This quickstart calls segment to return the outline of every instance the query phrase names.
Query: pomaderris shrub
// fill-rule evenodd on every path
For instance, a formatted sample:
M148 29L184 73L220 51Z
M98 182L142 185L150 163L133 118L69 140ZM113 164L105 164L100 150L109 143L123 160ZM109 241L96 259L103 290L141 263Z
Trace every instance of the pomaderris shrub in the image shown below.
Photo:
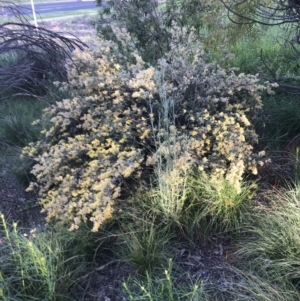
M226 179L238 189L244 172L257 173L256 164L263 164L258 155L252 152L257 137L250 122L262 105L260 96L263 91L270 92L271 84L259 84L258 77L242 74L236 75L233 70L224 70L214 63L209 62L209 56L203 52L201 46L191 31L189 34L174 25L171 50L165 57L159 60L155 68L144 63L137 51L132 51L130 55L126 56L118 51L119 45L111 41L99 40L96 48L84 52L74 51L76 67L68 66L68 83L57 83L62 90L67 89L71 94L70 99L64 99L45 111L51 117L51 127L44 130L44 139L23 149L23 155L33 156L36 162L32 170L36 180L29 188L37 186L40 192L40 201L49 221L53 219L65 223L71 224L70 230L77 229L81 222L92 221L93 231L97 231L103 221L111 216L115 199L128 197L142 181L148 183L158 157L168 156L168 150L175 148L178 155L176 168L199 168L217 179ZM116 30L120 42L126 46L127 33Z

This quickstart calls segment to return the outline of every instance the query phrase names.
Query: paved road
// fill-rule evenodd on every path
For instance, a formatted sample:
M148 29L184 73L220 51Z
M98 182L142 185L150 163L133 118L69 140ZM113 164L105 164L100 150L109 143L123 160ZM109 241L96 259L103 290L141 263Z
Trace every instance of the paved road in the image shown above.
M80 10L91 9L97 8L96 3L95 1L88 1L84 0L86 1L63 2L43 3L35 3L35 9L36 13L42 15L42 14L53 13L67 12ZM22 7L24 7L24 10L22 9L23 12L27 14L31 14L31 5L29 4L23 4Z

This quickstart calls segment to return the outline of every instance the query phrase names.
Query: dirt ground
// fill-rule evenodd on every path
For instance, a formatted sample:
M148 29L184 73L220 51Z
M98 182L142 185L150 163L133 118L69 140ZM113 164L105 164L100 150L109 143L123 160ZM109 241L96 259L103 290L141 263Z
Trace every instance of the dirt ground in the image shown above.
M17 222L20 227L29 228L39 228L44 226L44 216L40 213L41 210L36 201L37 199L37 192L25 192L26 186L20 183L13 171L11 167L12 161L17 155L15 149L11 149L7 146L0 145L0 212L4 214L9 223Z

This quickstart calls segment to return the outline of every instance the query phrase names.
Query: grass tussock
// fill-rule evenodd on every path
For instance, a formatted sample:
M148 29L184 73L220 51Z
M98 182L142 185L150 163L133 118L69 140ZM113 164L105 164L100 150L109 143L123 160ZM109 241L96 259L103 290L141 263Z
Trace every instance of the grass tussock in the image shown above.
M196 220L203 225L208 233L218 232L220 231L224 232L236 230L242 225L244 219L244 215L251 206L251 202L255 194L257 188L257 184L249 184L245 182L241 185L241 190L239 191L224 179L217 181L212 179L204 173L196 172L188 179L188 206L193 207L189 210L197 209L197 216L195 216L195 222Z
M146 221L137 222L136 228L125 227L123 230L123 242L124 244L121 248L121 257L123 261L127 263L142 274L148 271L149 272L157 269L161 269L161 267L166 265L168 255L171 253L170 242L172 235L168 230L164 228L164 225L155 224L155 221L152 222L148 220Z
M239 262L243 262L245 266L249 265L249 268L262 276L290 287L293 287L298 290L300 282L299 264L300 236L300 196L299 183L294 186L284 191L276 191L270 194L270 205L257 209L250 214L248 218L248 226L245 231L245 235L238 245L238 251L234 254Z
M23 147L31 142L36 141L40 138L40 134L41 128L31 124L37 119L41 117L42 111L46 106L42 101L32 100L21 98L18 99L13 99L9 101L0 101L0 138L2 142L5 142L11 145Z
M183 286L178 285L176 282L176 276L172 272L173 264L171 259L169 259L167 267L162 274L156 275L155 274L151 275L148 271L146 275L143 280L132 278L122 284L124 288L130 301L144 300L151 301L178 301L180 300L191 301L195 300L202 301L208 300L205 295L202 283L189 283Z
M0 281L0 292L1 300L7 301L16 300L48 300L74 300L71 294L72 289L76 284L77 278L83 266L79 264L80 260L76 255L68 257L65 257L69 242L65 237L61 237L59 233L49 232L44 232L38 233L35 228L27 231L18 228L16 222L11 226L7 223L3 214L0 214L1 222L0 235L1 241L0 246L1 262Z

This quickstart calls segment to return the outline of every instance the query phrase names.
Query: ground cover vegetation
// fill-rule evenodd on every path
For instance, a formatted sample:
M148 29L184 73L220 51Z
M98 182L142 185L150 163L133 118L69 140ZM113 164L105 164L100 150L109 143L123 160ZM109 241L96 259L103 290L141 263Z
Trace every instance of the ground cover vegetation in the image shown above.
M5 92L6 100L1 100L0 133L2 157L9 158L5 153L15 151L22 158L8 161L15 173L31 182L28 188L37 193L36 202L45 214L48 224L25 229L7 221L8 211L1 215L0 250L0 295L3 300L275 300L299 300L299 146L298 63L295 57L298 45L288 48L279 43L282 37L289 41L293 29L285 36L283 27L255 22L255 12L270 13L277 4L296 14L298 5L295 1L265 1L269 10L257 9L256 2L241 4L230 1L197 1L113 0L110 8L100 8L97 37L89 49L75 49L71 59L64 58L65 76L47 85L47 93L42 97L13 98L11 93ZM249 17L252 23L241 27L239 23ZM237 26L226 15L226 6L232 19L238 18ZM260 22L269 15L259 15ZM2 56L7 67L10 63Z

